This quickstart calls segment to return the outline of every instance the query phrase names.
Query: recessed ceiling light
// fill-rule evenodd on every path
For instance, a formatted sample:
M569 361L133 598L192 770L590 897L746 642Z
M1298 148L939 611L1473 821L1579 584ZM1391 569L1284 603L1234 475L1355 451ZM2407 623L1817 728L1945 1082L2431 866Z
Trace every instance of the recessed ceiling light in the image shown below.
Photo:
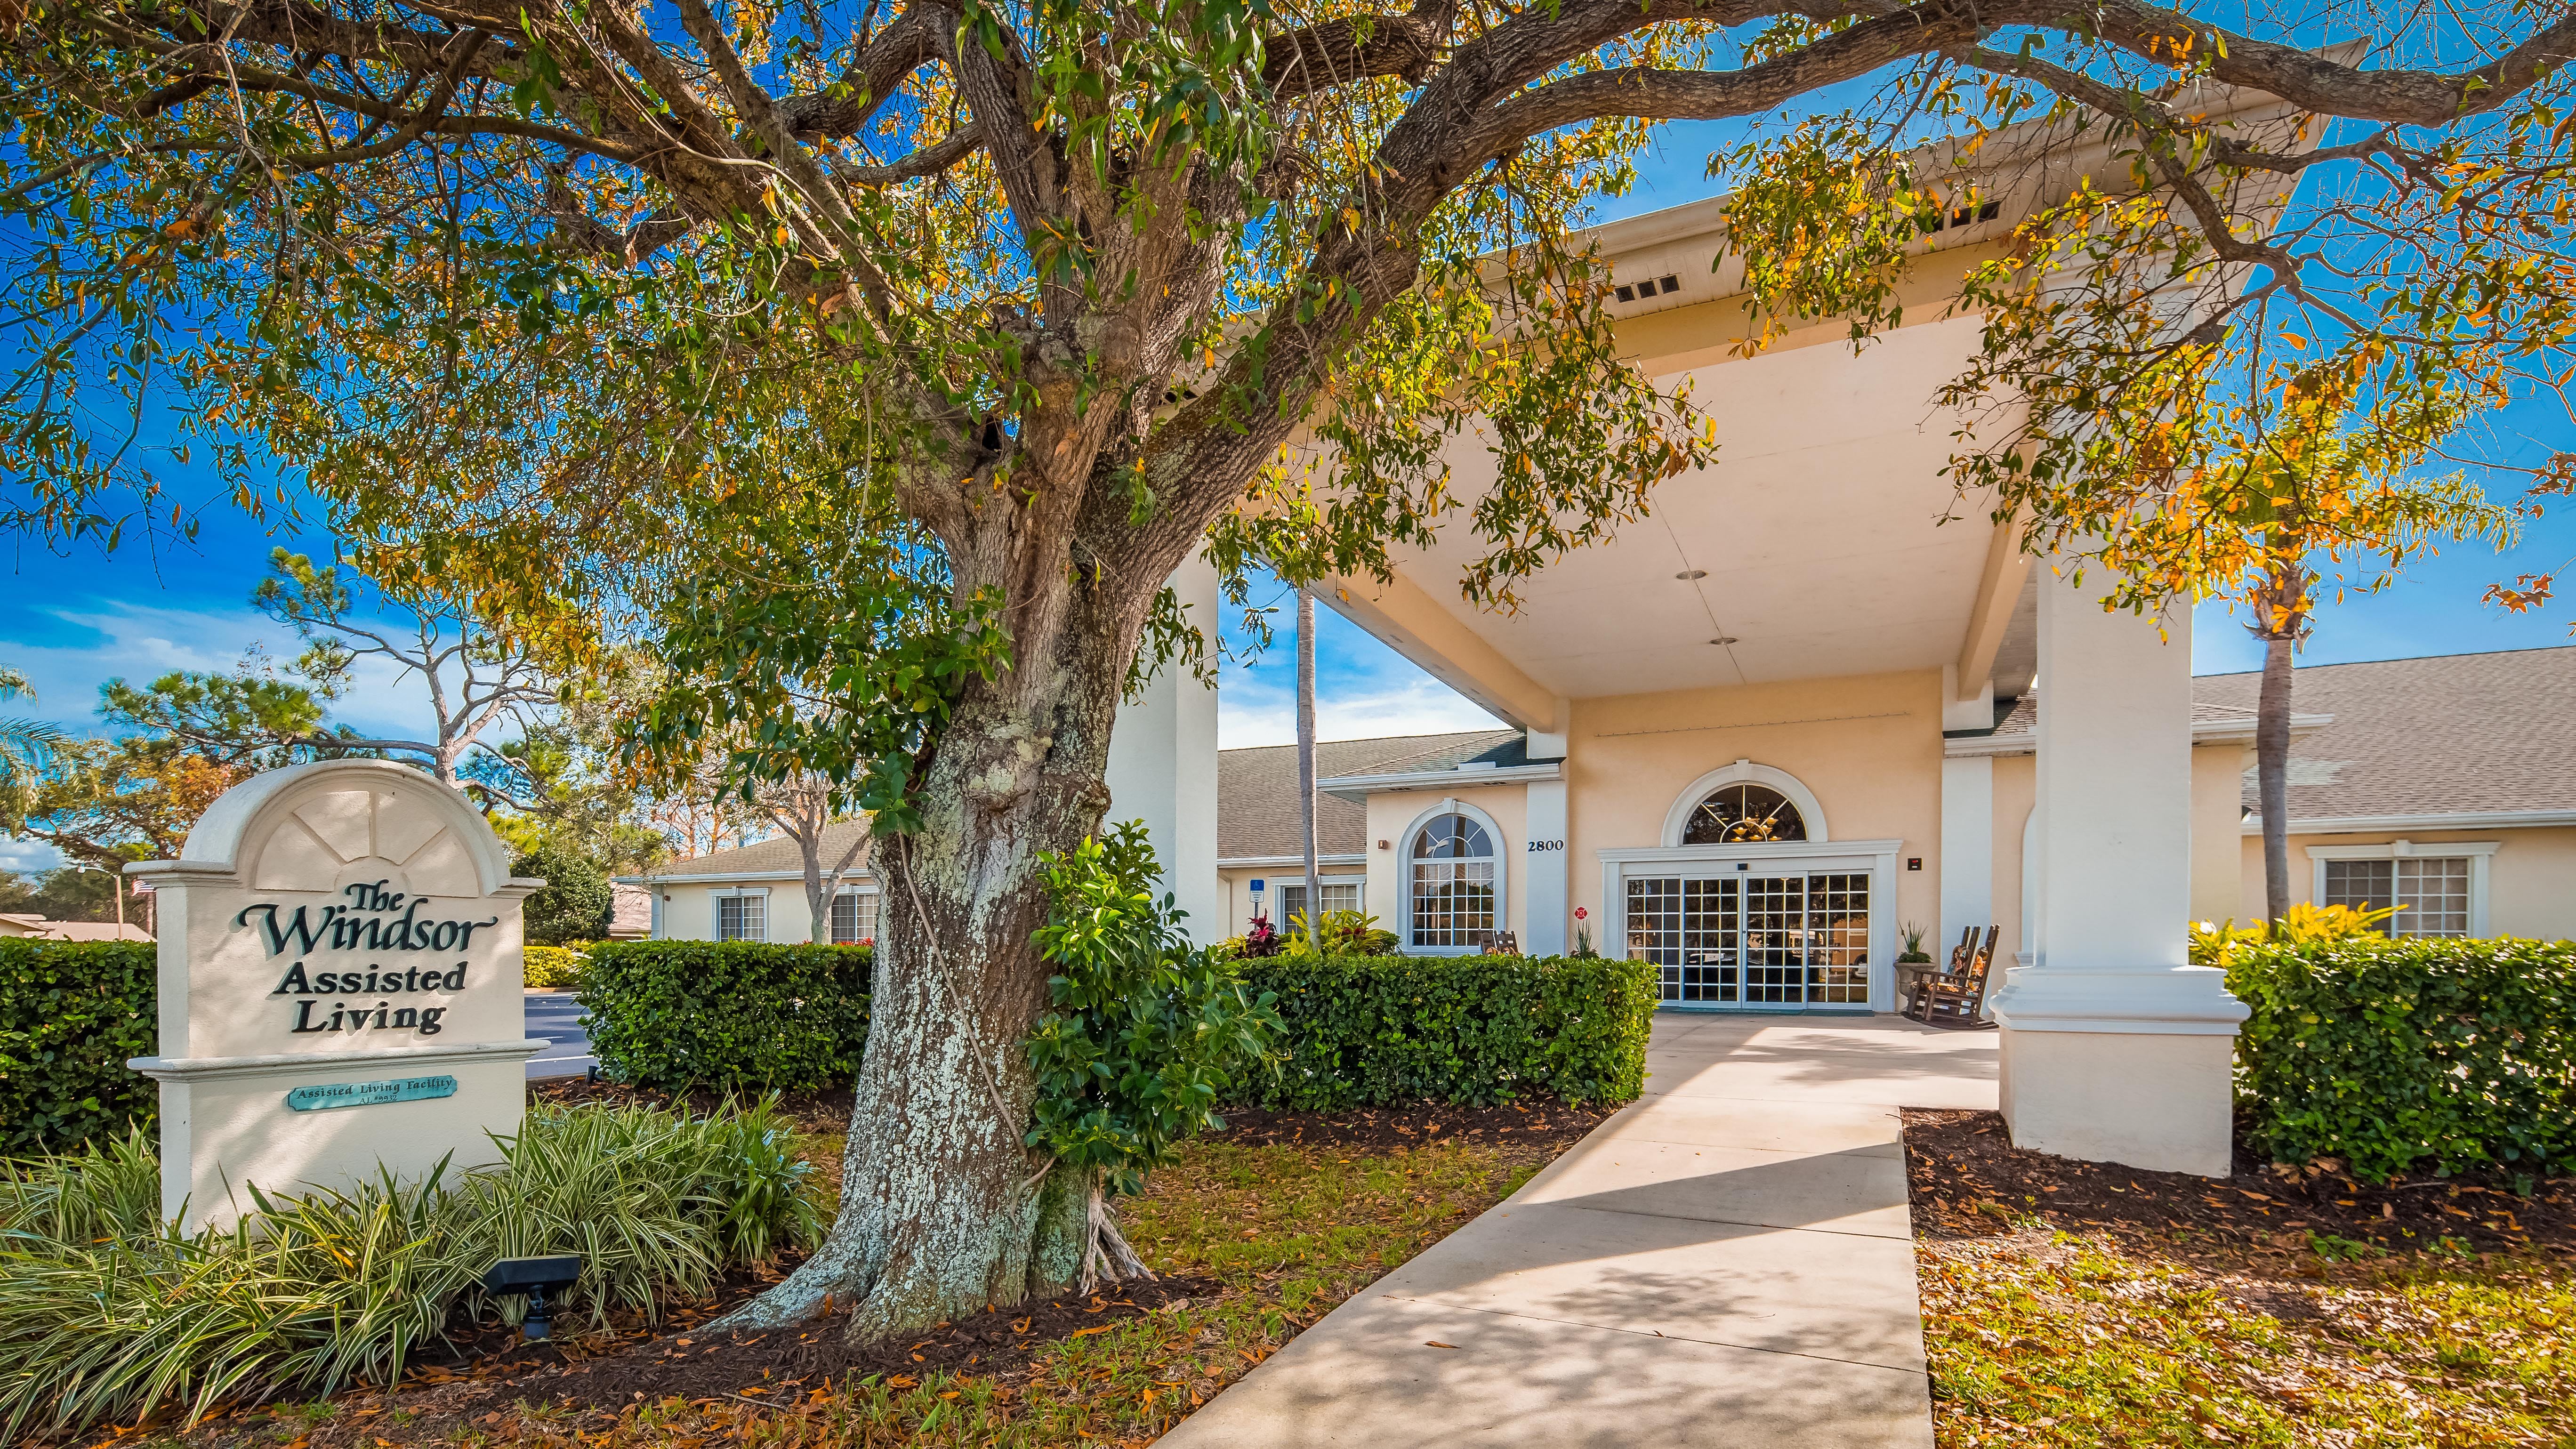
M1677 573L1675 577L1682 581L1693 581L1707 577L1707 570L1691 569Z
M1710 640L1711 645L1726 646L1735 644L1741 641L1735 636L1721 635Z

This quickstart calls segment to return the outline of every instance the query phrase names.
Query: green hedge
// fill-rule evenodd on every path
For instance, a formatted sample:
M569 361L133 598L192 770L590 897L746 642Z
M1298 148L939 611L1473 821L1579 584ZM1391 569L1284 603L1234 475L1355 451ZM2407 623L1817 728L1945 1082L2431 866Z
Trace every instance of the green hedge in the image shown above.
M71 1149L86 1141L120 1136L130 1123L149 1126L157 1118L158 1084L124 1065L157 1050L157 947L141 942L66 942L0 937L0 1157Z
M669 1090L689 1086L807 1088L845 1081L855 1075L867 1030L872 952L865 946L688 941L605 942L588 949L577 998L588 1014L590 1039L603 1076L617 1081Z
M2373 1181L2410 1169L2451 1173L2476 1167L2533 1175L2576 1171L2576 944L2504 939L2363 939L2300 945L2238 945L2229 953L2228 988L2253 1009L2238 1040L2237 1094L2248 1119L2249 1145L2277 1160L2302 1163L2333 1156Z
M578 989L585 963L585 952L568 946L527 945L523 949L523 982L526 988L548 990Z
M1287 1058L1279 1078L1258 1090L1258 1105L1322 1111L1430 1099L1482 1104L1528 1095L1551 1095L1575 1102L1624 1102L1639 1096L1656 993L1652 966L1627 960L1469 956L1439 957L1272 958L1244 963L1246 980L1258 990L1276 993Z

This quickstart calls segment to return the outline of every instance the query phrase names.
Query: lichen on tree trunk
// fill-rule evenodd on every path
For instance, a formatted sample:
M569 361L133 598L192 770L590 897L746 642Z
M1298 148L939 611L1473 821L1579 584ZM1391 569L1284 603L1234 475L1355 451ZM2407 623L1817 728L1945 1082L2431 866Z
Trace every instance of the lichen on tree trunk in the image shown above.
M1071 1291L1100 1257L1098 1184L1081 1182L1025 1145L1037 1090L1024 1046L1047 1002L1048 969L1031 940L1049 908L1036 863L1041 854L1067 851L1100 828L1109 798L1101 778L1133 631L1068 628L1055 647L1023 648L1021 668L1047 672L972 691L944 730L919 782L920 826L877 842L882 911L868 1041L856 1081L838 1217L824 1245L782 1284L724 1320L732 1328L773 1327L846 1312L851 1337L873 1341L996 1305ZM1119 1238L1124 1263L1142 1269Z

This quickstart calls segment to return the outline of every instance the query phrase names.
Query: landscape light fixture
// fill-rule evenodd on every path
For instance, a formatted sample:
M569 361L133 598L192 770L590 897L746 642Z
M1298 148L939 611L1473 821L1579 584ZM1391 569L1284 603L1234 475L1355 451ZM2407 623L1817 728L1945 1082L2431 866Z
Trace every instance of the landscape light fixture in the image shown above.
M560 1293L574 1285L583 1269L584 1259L578 1255L500 1259L483 1277L480 1284L486 1292L496 1297L518 1294L527 1297L527 1305L521 1328L523 1338L532 1341L550 1338L550 1322L547 1293Z

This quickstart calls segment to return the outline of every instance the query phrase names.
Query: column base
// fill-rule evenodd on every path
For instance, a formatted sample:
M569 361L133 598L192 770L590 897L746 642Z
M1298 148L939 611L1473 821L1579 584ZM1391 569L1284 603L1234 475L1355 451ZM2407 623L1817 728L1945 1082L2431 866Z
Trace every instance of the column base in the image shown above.
M2143 1169L2225 1177L2232 1171L2232 1037L2015 1030L2007 1026L2000 1032L2000 1104L2015 1146L2076 1159L2115 1163Z
M2073 1158L2215 1177L2229 1176L2233 1160L2233 1040L2247 1008L2224 990L2222 973L2207 967L2105 972L2024 967L2008 973L2007 986L1992 1002L2001 1027L1999 1101L2016 1146Z

